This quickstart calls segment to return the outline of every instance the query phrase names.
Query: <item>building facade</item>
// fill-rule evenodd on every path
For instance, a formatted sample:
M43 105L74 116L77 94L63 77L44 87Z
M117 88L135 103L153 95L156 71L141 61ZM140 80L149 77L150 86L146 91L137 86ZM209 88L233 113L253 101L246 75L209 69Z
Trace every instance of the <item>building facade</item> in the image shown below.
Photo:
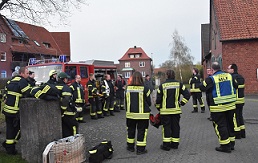
M71 60L70 59L70 32L51 32L47 31L44 27L37 26L25 23L19 22L0 16L0 22L1 26L0 31L0 49L1 59L0 64L1 78L9 78L14 70L16 66L21 66L20 67L28 65L30 58L35 62L38 61L43 61L50 60L54 61L58 59L60 55L65 56L67 61Z
M152 60L144 51L141 47L138 47L134 46L133 48L129 48L127 52L119 59L119 63L117 66L117 68L118 74L122 74L122 76L126 79L130 78L130 77L134 71L139 71L142 75L144 78L147 74L148 75L152 76L153 72Z

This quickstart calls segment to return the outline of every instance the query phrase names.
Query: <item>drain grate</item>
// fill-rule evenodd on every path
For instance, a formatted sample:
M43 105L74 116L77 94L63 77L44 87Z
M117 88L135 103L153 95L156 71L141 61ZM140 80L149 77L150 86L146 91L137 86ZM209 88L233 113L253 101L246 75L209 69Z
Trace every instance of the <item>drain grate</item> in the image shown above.
M258 119L245 119L245 123L250 124L258 124Z

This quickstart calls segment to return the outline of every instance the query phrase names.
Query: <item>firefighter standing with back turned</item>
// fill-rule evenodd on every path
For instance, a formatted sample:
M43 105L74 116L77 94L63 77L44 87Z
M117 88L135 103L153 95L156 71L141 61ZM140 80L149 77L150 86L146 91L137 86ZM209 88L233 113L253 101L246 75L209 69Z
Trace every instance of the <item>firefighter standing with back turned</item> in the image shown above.
M233 78L237 80L238 84L238 87L236 91L236 98L237 96L236 103L236 110L234 118L235 120L235 133L236 139L238 139L245 138L246 136L245 132L245 128L243 116L243 107L245 103L244 89L245 87L245 80L242 75L238 74L238 68L236 64L232 64L230 65L229 65L227 70L231 75L232 73Z
M119 112L120 110L124 110L124 92L126 87L126 83L124 79L123 79L121 75L119 75L118 74L117 79L115 82L116 100L116 108L117 109L113 110Z
M184 106L188 101L190 99L190 95L188 91L183 84L176 80L175 79L175 72L172 70L167 70L166 74L167 78L165 82L160 85L157 91L156 108L159 110L160 114L161 123L163 128L162 130L163 134L163 144L159 147L163 150L168 151L171 149L178 149L179 144L180 140L180 115L182 112L180 106ZM180 102L180 97L181 93L183 96L183 98Z
M59 91L60 100L61 104L62 122L62 129L63 137L73 136L78 133L78 123L75 118L76 111L74 107L74 104L72 104L72 92L71 90L66 84L68 81L69 76L64 72L62 72L58 74L58 82L56 86L56 87Z
M191 112L193 113L197 113L198 111L198 106L197 101L198 99L201 109L201 113L204 113L205 111L205 107L204 102L202 97L202 93L200 89L198 87L201 83L200 77L198 73L199 73L199 70L197 68L193 68L192 73L193 71L193 75L191 79L190 77L189 83L191 88L190 87L191 96L192 94L193 105L193 109L195 109Z
M145 149L147 141L147 134L149 123L151 101L150 96L150 90L148 87L144 86L144 84L142 76L140 72L137 71L133 73L131 83L127 86L126 91L125 105L126 111L126 122L128 135L127 136L127 150L133 152L135 151L135 139L136 127L137 129L137 153L138 155L143 154L147 152L147 150Z
M85 104L84 89L80 82L81 82L81 77L80 75L76 75L75 78L75 82L72 83L70 87L72 89L73 101L75 103L75 107L77 112L76 113L76 120L80 123L85 123L84 119L83 118L83 108Z
M216 151L222 152L231 153L231 150L234 150L235 142L234 127L233 118L235 110L235 106L236 98L235 90L238 86L237 82L233 78L231 74L221 71L218 62L213 62L212 67L213 75L208 78L206 78L200 86L200 89L203 91L209 92L209 98L210 110L214 128L219 140L220 146L215 148Z
M9 81L7 83L6 87L5 104L3 110L3 114L5 115L6 125L6 138L5 142L2 143L3 147L7 150L7 154L13 155L17 154L17 150L15 149L15 145L18 140L20 137L20 125L19 108L19 104L20 98L25 97L30 93L31 88L27 80L28 75L29 77L29 72L27 68L23 67L22 66L19 70L19 75L14 77Z

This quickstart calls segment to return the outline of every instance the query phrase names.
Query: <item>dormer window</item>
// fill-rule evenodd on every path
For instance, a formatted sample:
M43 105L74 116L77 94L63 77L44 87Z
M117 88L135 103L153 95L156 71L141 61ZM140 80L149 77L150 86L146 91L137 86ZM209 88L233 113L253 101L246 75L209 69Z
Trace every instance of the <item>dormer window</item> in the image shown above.
M0 42L5 43L6 43L6 34L2 33L0 33Z
M51 48L50 43L43 42L43 44L46 48L50 48L50 46Z
M134 58L134 56L135 55L131 54L130 53L129 58Z
M135 58L139 58L140 56L140 54L136 54L135 57Z

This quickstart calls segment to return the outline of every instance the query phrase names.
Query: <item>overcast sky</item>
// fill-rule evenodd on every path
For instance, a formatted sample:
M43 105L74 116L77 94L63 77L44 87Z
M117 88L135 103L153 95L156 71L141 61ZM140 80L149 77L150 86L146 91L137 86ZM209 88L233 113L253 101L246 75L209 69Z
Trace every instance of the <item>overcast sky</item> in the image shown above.
M200 0L196 1L190 0L87 0L88 5L82 6L80 10L76 10L72 11L73 15L68 19L70 26L46 27L49 31L66 31L70 32L71 42L71 53L73 61L96 59L94 60L107 60L117 62L122 57L129 48L135 46L140 47L146 52L149 57L153 57L155 67L158 67L162 63L169 59L173 31L177 30L184 39L186 44L191 50L191 55L195 58L194 63L200 62L201 54L201 42L200 38L201 34L201 24L209 22L209 0Z

